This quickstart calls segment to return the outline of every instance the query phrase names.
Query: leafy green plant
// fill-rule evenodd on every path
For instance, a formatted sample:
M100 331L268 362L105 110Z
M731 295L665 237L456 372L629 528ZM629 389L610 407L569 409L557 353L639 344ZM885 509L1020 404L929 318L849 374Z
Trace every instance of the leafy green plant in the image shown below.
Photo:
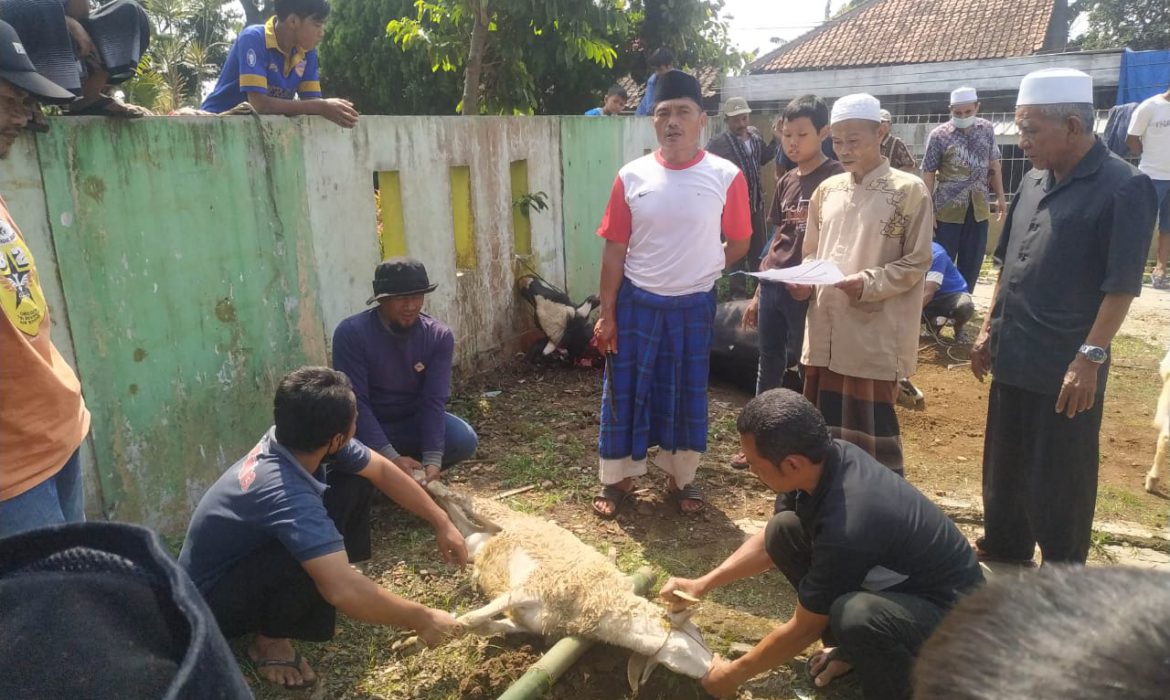
M186 106L197 106L202 99L201 90L203 83L216 77L231 45L226 38L238 30L237 22L228 6L230 0L142 0L152 25L151 45L138 65L138 75L120 87L126 101L147 107L164 114Z
M519 209L525 217L529 217L533 209L538 212L545 211L548 207L548 194L542 191L533 193L527 193L513 200L512 204L513 208Z

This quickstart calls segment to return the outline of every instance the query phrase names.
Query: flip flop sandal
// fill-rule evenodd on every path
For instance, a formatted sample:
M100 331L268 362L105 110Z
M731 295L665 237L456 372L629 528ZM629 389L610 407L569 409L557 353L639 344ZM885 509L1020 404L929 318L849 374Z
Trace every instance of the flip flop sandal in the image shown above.
M828 652L818 652L810 657L806 662L805 670L808 678L814 688L827 688L834 682L847 676L854 672L852 667L843 673L836 676L828 683L824 686L817 686L816 681L817 673L814 673L813 668L814 661L823 656L825 657L825 667L834 660L840 660L839 648L834 648ZM820 669L823 673L824 668Z
M681 513L685 515L694 515L700 513L705 507L705 500L699 490L695 487L693 483L690 483L685 486L670 493L671 497L675 500ZM683 510L682 502L686 500L692 500L700 502L700 507L690 511Z
M607 520L614 519L620 511L623 505L632 498L632 491L626 491L616 485L611 484L604 485L594 498L592 507L595 513L600 517ZM604 512L597 507L597 500L603 500L611 502L614 506L612 512L608 513Z
M301 669L302 657L298 650L292 660L269 659L261 660L252 660L252 664L258 673L261 668L274 667L284 667L294 669L303 674ZM265 680L273 685L279 686L287 690L303 690L311 688L315 686L319 677L315 677L312 681L299 684L280 684Z

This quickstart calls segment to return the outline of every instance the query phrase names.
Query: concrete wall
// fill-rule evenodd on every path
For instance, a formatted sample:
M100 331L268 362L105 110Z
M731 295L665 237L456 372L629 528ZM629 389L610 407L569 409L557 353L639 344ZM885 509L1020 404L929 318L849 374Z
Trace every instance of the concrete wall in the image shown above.
M0 190L31 245L52 311L54 341L79 374L94 421L85 463L90 513L179 533L206 486L249 449L271 422L271 397L278 378L297 365L328 363L332 330L341 319L364 308L374 268L381 257L375 223L374 172L399 172L405 251L424 260L439 290L427 300L430 313L451 324L457 338L457 370L471 372L511 355L528 315L513 293L515 277L530 269L563 286L560 126L554 118L374 118L349 132L317 119L181 118L127 122L84 118L54 119L49 135L22 138L0 172ZM515 255L513 199L529 192L545 192L549 207L526 218L523 256ZM462 167L467 213L457 268L451 167Z
M296 129L254 120L146 120L130 123L90 119L61 121L38 144L47 211L76 352L77 367L93 418L95 461L106 516L139 522L166 532L182 532L189 513L209 483L251 447L271 421L271 396L281 374L300 365L327 361L316 299L317 281L305 197L300 134Z
M472 373L512 356L531 313L514 293L516 277L533 271L580 299L596 291L602 246L595 233L619 167L657 146L649 119L368 117L349 132L320 119L188 117L123 121L89 118L54 119L47 135L23 136L0 172L0 191L31 245L52 311L54 341L80 376L93 419L92 437L84 449L89 511L94 515L141 523L178 534L207 486L251 447L271 422L271 398L279 377L300 364L328 364L332 331L342 319L365 308L374 269L385 250L422 258L439 289L427 299L428 312L450 324L457 338L456 371ZM516 199L542 192L548 208L519 214ZM374 192L382 187L382 218L396 222L378 235ZM709 134L722 130L722 120L711 119Z
M351 134L323 120L300 120L304 133L307 198L318 273L322 281L319 298L326 337L341 319L364 308L379 255L373 198L373 173L397 171L405 233L405 251L426 263L431 280L440 286L427 300L428 312L450 324L457 339L457 365L468 371L487 366L502 353L510 353L524 321L513 292L515 277L531 268L554 284L565 285L561 219L560 136L556 118L373 117L364 119ZM532 255L517 261L514 240L510 164L527 160L528 192L545 192L549 209L531 213ZM454 166L469 167L475 268L457 269L451 175Z

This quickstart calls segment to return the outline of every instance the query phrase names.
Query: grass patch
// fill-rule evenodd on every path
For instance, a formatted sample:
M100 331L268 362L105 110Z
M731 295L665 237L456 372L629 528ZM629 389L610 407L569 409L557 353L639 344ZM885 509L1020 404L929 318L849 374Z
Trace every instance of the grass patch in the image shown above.
M708 442L717 444L724 441L733 440L738 447L738 435L737 423L738 415L736 411L729 411L709 421Z
M1165 352L1165 349L1144 339L1129 335L1119 335L1114 338L1111 349L1115 362L1115 367L1122 365L1129 367L1147 367L1156 372L1159 363ZM1154 387L1155 396L1160 387Z
M532 428L531 452L515 452L504 457L496 465L504 486L512 488L551 481L555 485L562 487L574 486L583 479L575 463L585 455L585 449L579 439L572 435L553 436L547 428L542 428L529 424L522 424Z
M1095 519L1099 521L1129 521L1157 529L1167 528L1170 515L1165 501L1147 496L1132 489L1125 489L1109 484L1099 485L1095 514ZM1135 485L1134 489L1140 487Z

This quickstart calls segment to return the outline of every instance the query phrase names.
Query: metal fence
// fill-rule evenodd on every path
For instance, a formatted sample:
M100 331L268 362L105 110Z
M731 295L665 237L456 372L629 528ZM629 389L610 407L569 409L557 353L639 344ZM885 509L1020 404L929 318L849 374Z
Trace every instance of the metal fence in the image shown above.
M1014 114L1010 112L982 113L980 116L992 122L1001 151L1001 162L1006 196L1009 202L1024 175L1033 167L1017 145L1018 132L1014 123ZM929 135L933 129L949 120L950 114L910 114L893 116L892 133L903 140L919 164L924 156ZM1103 133L1108 117L1108 110L1098 110L1094 129L1099 134Z

